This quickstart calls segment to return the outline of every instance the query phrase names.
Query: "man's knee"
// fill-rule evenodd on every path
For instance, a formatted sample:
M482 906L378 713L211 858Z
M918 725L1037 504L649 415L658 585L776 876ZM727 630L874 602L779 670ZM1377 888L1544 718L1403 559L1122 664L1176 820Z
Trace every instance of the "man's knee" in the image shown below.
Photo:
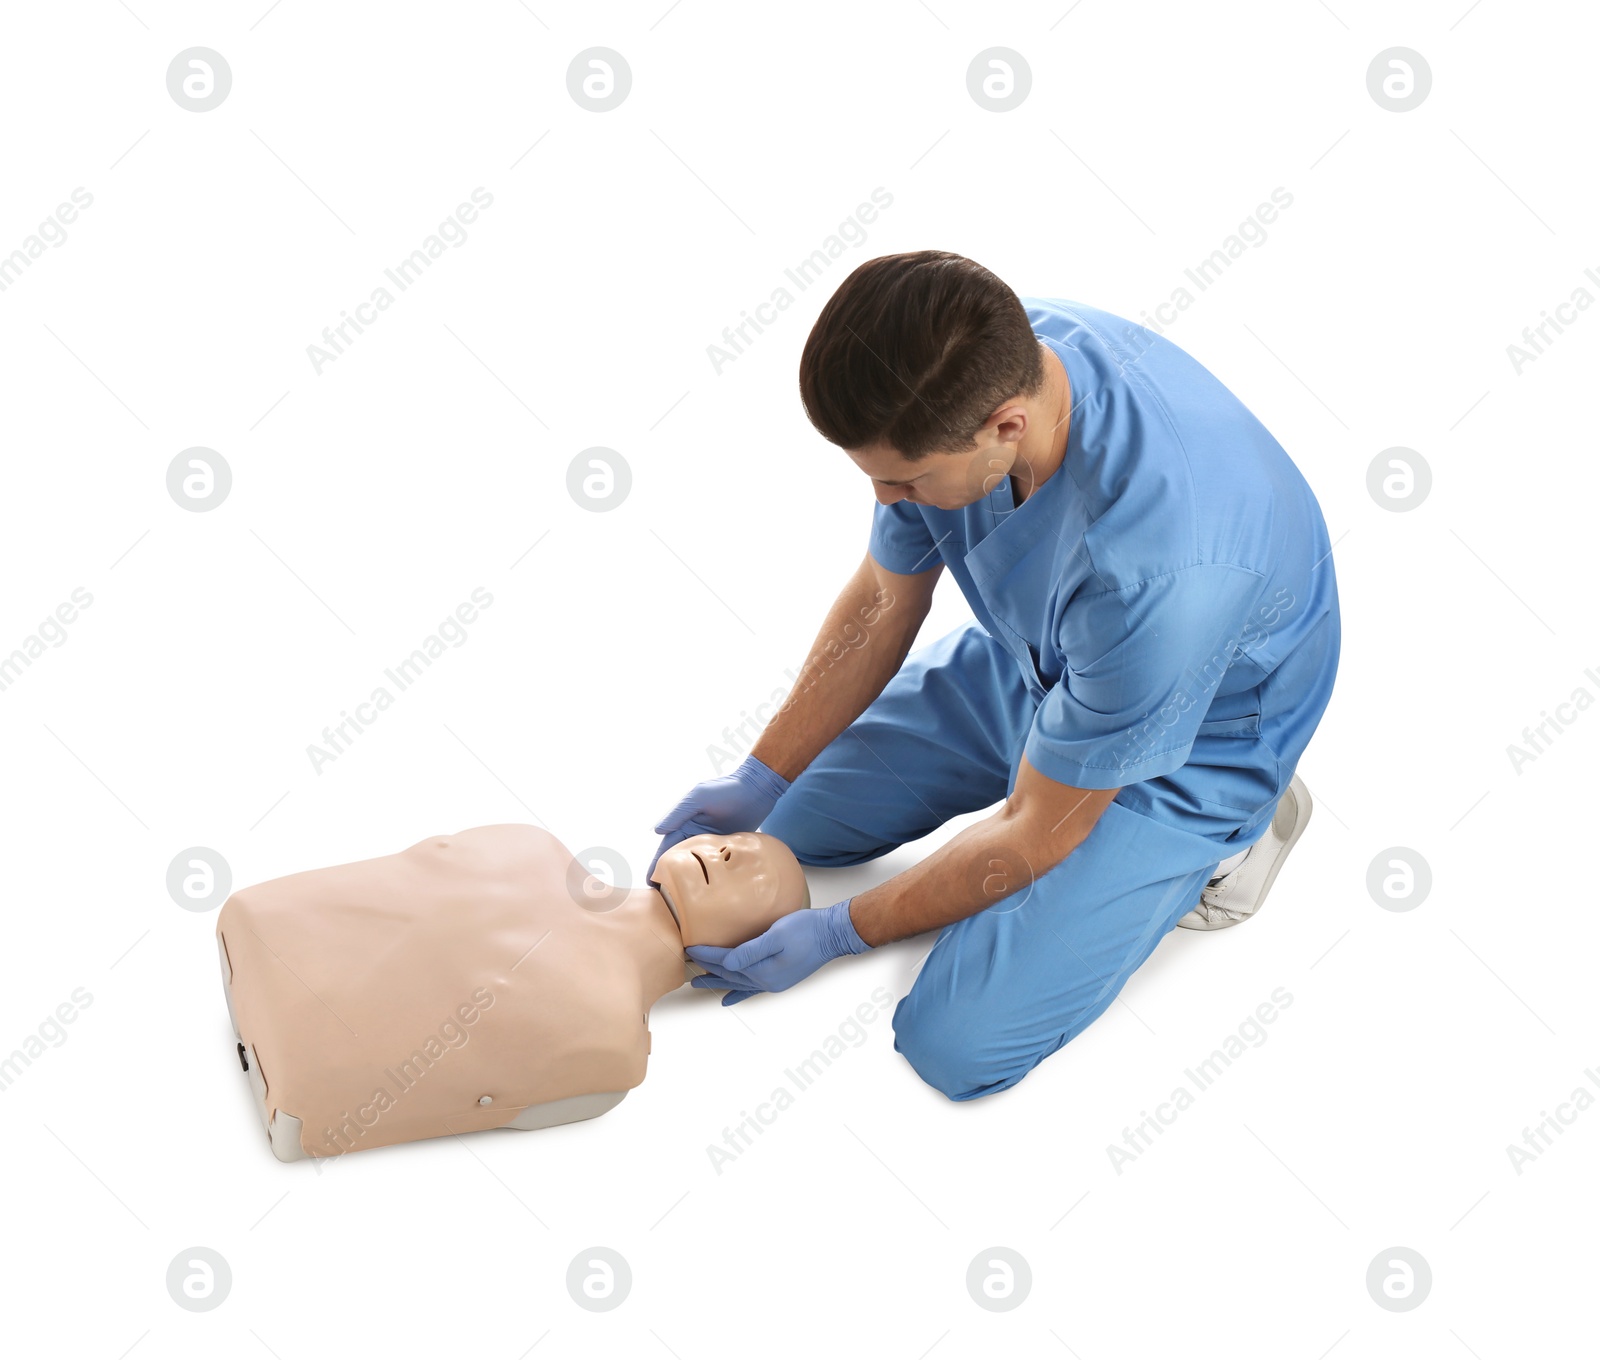
M958 1013L948 1005L919 1003L914 990L898 1004L892 1020L895 1035L894 1046L924 1081L954 1101L967 1101L1015 1086L1040 1059L1005 1053L996 1042L994 1035L972 1017Z
M785 794L759 828L765 834L771 835L784 842L803 866L838 867L860 864L879 857L898 846L891 844L876 844L860 832L833 818L807 807L803 800L793 799L792 791Z

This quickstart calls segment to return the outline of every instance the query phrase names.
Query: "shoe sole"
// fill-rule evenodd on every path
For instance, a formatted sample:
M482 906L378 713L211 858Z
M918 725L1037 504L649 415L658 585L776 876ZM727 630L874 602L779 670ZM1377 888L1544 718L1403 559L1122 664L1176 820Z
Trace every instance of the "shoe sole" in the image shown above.
M1313 804L1308 788L1296 773L1292 778L1284 797L1294 797L1295 822L1292 830L1283 842L1266 874L1264 881L1251 909L1237 920L1209 921L1194 908L1176 923L1180 927L1195 930L1215 930L1237 925L1256 916L1267 898L1286 859L1304 832L1311 819Z

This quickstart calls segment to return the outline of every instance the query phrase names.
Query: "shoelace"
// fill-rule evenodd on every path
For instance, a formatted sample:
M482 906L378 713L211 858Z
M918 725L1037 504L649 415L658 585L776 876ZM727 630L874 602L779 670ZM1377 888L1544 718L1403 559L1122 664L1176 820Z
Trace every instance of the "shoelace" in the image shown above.
M1224 917L1237 921L1244 919L1246 914L1223 906L1214 900L1218 886L1224 884L1243 867L1242 863L1227 874L1210 879L1202 891L1202 897L1198 908L1209 921Z

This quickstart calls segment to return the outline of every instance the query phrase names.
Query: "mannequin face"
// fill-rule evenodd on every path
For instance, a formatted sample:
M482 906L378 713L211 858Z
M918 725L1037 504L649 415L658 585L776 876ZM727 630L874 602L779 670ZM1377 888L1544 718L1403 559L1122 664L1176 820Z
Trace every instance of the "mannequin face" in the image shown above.
M809 905L809 892L801 867L788 847L777 838L757 832L739 832L726 835L704 834L687 838L661 855L651 881L658 885L678 921L685 944L711 944L725 948L755 937L781 916Z

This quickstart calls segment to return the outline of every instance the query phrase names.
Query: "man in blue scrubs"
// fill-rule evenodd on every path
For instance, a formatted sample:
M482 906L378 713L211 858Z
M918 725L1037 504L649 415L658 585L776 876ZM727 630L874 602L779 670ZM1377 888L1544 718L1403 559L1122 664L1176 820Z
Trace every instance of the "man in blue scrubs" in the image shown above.
M825 305L801 357L801 396L812 423L871 479L877 498L866 557L833 606L796 688L737 772L698 784L658 826L663 848L690 834L759 828L784 840L807 865L855 865L923 836L954 816L997 806L915 866L852 899L787 917L739 948L689 950L727 1003L790 986L831 959L934 928L941 933L893 1019L896 1047L928 1083L956 1101L1004 1090L1093 1022L1174 924L1217 929L1254 913L1311 812L1295 768L1330 698L1339 652L1339 614L1328 532L1308 484L1270 432L1199 362L1151 331L1081 303L1017 296L991 272L957 254L923 251L868 260ZM907 658L941 574L950 571L976 619Z

